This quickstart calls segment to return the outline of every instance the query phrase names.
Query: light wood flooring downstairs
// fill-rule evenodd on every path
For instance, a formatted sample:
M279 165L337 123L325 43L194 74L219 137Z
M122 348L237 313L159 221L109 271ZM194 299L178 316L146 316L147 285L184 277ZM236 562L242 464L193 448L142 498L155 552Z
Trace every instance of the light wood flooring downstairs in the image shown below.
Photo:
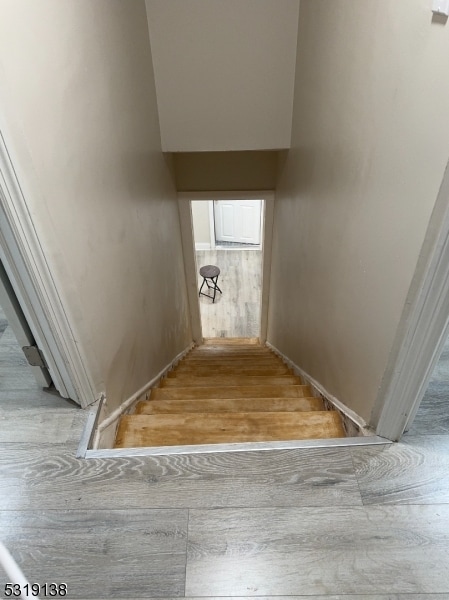
M211 264L220 267L219 286L223 293L217 293L214 304L209 298L203 296L199 297L203 337L225 337L229 338L242 337L258 337L260 333L261 307L262 272L262 250L234 249L222 249L218 248L213 250L196 250L196 258L198 277L198 290L203 280L199 273L199 267Z
M0 537L32 582L67 582L70 597L79 600L195 599L322 600L449 600L449 402L444 403L441 385L438 390L438 412L427 412L433 398L429 395L410 433L399 443L387 446L324 448L117 458L81 460L74 457L88 414L60 398L43 392L36 386L9 328L0 318ZM0 570L0 598L7 578Z

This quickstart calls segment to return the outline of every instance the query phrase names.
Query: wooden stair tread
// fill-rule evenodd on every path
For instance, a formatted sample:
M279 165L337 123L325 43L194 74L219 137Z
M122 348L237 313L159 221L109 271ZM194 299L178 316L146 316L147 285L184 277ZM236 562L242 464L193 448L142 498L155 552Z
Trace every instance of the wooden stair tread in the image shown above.
M232 376L218 375L214 378L213 387L245 385L281 385L300 384L301 381L299 377L292 375L264 376L252 376L238 375ZM178 380L176 377L163 379L160 383L160 387L182 387L193 386L197 387L204 386L212 386L207 377L184 376Z
M242 345L238 346L234 345L210 345L206 346L202 346L196 347L190 350L189 354L213 355L214 354L220 353L224 355L253 354L255 355L260 354L274 354L274 352L269 348L265 346L247 345Z
M250 354L246 354L237 356L216 354L212 356L196 355L187 354L183 359L180 364L186 364L193 362L209 363L213 364L220 361L225 361L230 364L234 364L239 361L263 363L268 362L278 362L284 364L281 358L272 354L264 354L257 356Z
M310 439L337 438L344 437L344 432L339 414L335 411L312 411L314 412L274 413L233 413L207 414L201 413L168 415L164 414L152 415L126 415L122 417L118 429L115 447L167 446L224 443Z
M210 338L204 340L204 344L191 350L159 383L158 387L151 389L149 400L140 401L135 408L135 413L122 416L119 423L115 448L126 448L148 446L177 446L228 443L337 438L346 437L339 412L324 410L323 399L314 397L310 385L303 385L301 377L295 376L286 363L269 348L260 344L258 338Z
M324 407L323 401L319 398L308 397L306 398L247 398L225 399L186 399L156 400L142 401L137 404L134 414L160 414L197 412L202 413L231 412L256 412L323 411Z
M195 347L191 349L190 353L208 353L212 354L216 352L231 353L251 352L256 353L260 352L267 353L272 353L273 351L266 346L258 345L253 345L249 344L245 345L217 344L214 345L210 344Z
M311 388L307 385L259 385L237 386L224 386L220 388L216 387L212 388L205 386L175 387L153 388L150 396L151 400L200 398L209 399L215 398L219 399L234 398L259 398L282 397L295 398L312 396Z
M273 357L273 354L266 350L261 349L257 351L232 351L210 350L206 352L197 352L193 351L187 355L191 358L202 359L212 360L210 359L225 358L255 358L253 359Z
M259 338L243 338L239 337L229 338L221 338L204 338L203 345L227 345L225 346L232 345L230 346L238 345L236 346L243 345L260 345Z
M216 365L218 366L211 367L178 367L168 373L168 377L194 376L209 377L214 377L218 375L234 375L257 376L263 375L266 376L274 376L287 374L291 374L291 370L284 366L264 366L260 367L250 366L237 366L233 367Z
M178 365L194 365L203 366L208 365L212 366L217 365L227 365L232 366L240 364L245 365L259 365L261 366L266 364L281 365L286 365L280 358L267 356L258 358L250 357L228 357L206 358L191 358L187 357Z

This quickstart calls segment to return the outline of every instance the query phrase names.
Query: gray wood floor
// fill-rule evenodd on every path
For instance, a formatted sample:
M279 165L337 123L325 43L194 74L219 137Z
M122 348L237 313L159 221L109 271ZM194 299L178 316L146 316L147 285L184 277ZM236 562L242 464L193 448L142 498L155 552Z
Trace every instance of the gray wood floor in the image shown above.
M204 296L200 296L200 309L203 333L203 337L258 337L260 333L262 269L262 252L258 250L229 250L218 249L207 251L196 251L199 290L203 280L199 273L201 267L207 265L217 265L220 269L218 284L223 293L217 293L215 302Z
M86 414L70 403L37 389L10 331L0 318L0 536L32 582L67 582L70 598L86 599L197 598L253 598L271 600L449 600L449 432L430 431L428 421L421 431L419 421L401 443L388 446L276 451L160 457L76 460L75 452ZM0 571L0 598L7 577Z
M415 419L409 431L410 435L415 433L422 434L426 433L430 435L449 434L449 339L447 339L443 351L433 373L427 389Z

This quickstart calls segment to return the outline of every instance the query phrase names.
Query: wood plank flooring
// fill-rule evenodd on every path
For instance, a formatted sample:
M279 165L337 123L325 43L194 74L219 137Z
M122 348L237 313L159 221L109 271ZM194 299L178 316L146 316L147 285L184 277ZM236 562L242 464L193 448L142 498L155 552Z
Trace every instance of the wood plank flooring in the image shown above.
M300 590L302 594L351 593L387 593L404 591L443 593L447 591L447 559L449 552L449 506L440 506L437 511L432 507L336 507L332 512L332 521L322 519L322 510L315 508L222 509L217 511L191 510L189 517L189 537L186 596L236 595L294 595ZM417 515L425 520L425 526L416 524ZM318 564L323 565L318 578L314 575ZM221 568L217 570L217 560Z
M24 369L22 378L16 369L9 379L8 368L21 353L12 343L3 346L0 340L0 376L5 386L0 390L1 428L4 441L0 441L0 535L30 580L67 581L70 597L79 600L203 599L312 600L449 600L449 557L449 435L415 431L397 444L380 448L334 448L81 460L74 457L86 414L67 402L38 389ZM57 442L46 435L47 427L58 430ZM0 569L0 598L7 578ZM46 421L35 419L37 408Z
M432 435L449 434L449 338L445 344L441 355L435 368L415 419L410 428L409 434L416 434L420 435L425 434Z
M262 252L258 250L228 250L218 249L207 251L196 251L196 255L198 279L198 291L202 282L202 278L199 274L200 267L210 264L218 266L221 271L218 283L223 293L217 293L215 301L203 296L199 298L203 337L258 337L260 332L260 324L261 314L260 310L262 277Z

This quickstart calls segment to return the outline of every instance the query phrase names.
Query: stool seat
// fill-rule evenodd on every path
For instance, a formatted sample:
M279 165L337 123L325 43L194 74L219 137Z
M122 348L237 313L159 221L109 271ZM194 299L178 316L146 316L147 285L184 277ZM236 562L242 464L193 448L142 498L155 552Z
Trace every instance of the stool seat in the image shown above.
M220 270L217 266L211 265L207 265L200 268L200 275L204 278L211 278L216 277L220 274Z
M218 277L220 273L219 267L212 265L207 265L200 268L199 272L203 279L199 292L199 296L203 295L210 298L215 302L216 292L218 291L222 293L218 285ZM204 284L206 284L208 289L213 289L213 296L202 292ZM210 279L211 283L208 283Z

